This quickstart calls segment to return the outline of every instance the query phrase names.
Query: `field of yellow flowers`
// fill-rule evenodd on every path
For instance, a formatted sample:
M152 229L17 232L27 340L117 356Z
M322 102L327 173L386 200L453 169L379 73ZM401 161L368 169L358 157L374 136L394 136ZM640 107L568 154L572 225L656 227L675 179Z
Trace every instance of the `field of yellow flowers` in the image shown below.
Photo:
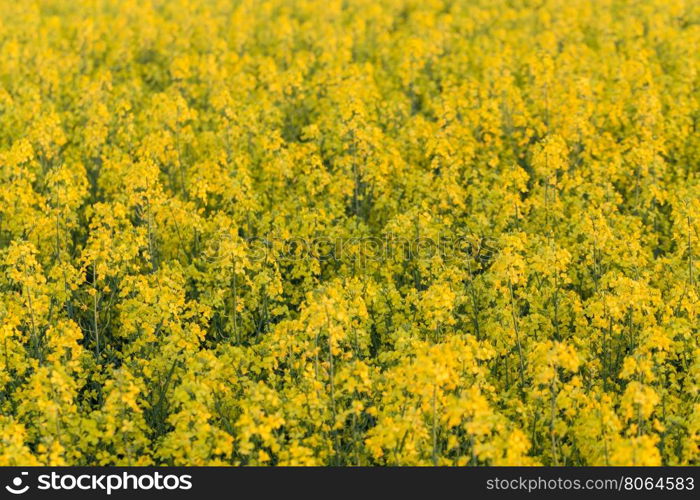
M700 462L700 1L684 0L0 0L0 465L674 465Z

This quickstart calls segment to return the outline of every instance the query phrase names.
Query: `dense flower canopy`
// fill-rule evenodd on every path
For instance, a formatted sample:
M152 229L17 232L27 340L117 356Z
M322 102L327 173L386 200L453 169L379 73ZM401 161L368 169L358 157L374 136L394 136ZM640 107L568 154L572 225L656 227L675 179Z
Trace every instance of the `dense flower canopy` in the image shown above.
M0 465L672 465L700 463L700 2L684 0L0 0Z

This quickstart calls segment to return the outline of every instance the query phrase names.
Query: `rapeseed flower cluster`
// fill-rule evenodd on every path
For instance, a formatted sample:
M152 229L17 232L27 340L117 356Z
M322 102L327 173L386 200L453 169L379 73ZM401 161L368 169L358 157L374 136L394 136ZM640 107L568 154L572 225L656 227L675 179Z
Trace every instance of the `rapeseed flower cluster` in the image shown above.
M700 2L680 0L0 0L0 465L698 465L700 456Z

